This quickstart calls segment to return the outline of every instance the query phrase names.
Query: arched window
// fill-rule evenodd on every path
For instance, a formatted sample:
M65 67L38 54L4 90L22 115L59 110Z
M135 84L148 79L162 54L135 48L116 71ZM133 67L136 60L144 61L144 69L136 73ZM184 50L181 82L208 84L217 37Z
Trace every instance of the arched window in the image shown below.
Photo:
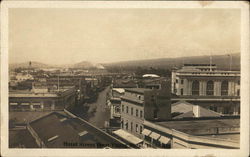
M210 81L207 82L206 95L214 95L214 82L210 80Z
M228 95L228 81L223 81L221 85L221 95L224 96Z
M195 80L194 82L193 80L192 87L192 95L199 95L199 81Z

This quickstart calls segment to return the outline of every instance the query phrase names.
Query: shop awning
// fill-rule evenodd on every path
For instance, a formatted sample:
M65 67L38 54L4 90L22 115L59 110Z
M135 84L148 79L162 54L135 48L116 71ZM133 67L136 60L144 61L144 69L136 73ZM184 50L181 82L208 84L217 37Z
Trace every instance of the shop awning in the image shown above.
M144 141L139 138L121 129L118 129L120 130L113 131L113 133L120 137L128 142L132 143L132 144L136 145L142 142L142 141Z
M161 136L159 139L160 142L164 144L168 144L170 140L170 139L164 136Z
M150 137L156 140L160 137L160 134L153 132L152 132L149 137Z
M142 134L148 136L149 136L149 134L153 131L151 131L147 129L143 129Z

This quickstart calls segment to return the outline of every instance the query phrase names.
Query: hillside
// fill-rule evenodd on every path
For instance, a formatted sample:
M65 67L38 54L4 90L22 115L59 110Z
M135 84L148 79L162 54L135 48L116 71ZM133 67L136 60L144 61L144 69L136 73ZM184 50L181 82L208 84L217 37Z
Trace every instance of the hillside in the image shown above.
M104 69L104 67L100 64L98 64L86 61L82 61L82 62L74 64L69 66L71 68L75 68L90 69L94 69L92 68L97 69Z
M31 61L31 65L30 66L30 62L18 63L10 64L10 69L21 68L26 68L30 67L35 68L73 68L90 69L104 69L104 68L101 64L89 62L88 61L84 61L74 64L57 65L51 65L33 61Z
M10 70L11 69L18 68L26 68L30 67L37 68L47 68L51 66L43 63L37 62L35 62L31 61L31 65L30 62L18 63L14 63L9 65Z
M210 56L194 56L190 57L170 58L151 59L149 60L139 60L129 61L119 62L107 64L103 64L107 69L112 68L121 67L125 68L144 67L150 67L168 69L173 69L171 68L176 67L180 68L183 64L187 63L192 64L200 64L204 63L209 64L210 62ZM218 69L225 70L229 70L230 64L230 59L231 57L227 55L214 55L216 56L212 56L212 63L217 65ZM234 70L240 70L240 53L236 53L238 54L232 54L232 62L231 69Z
M32 61L31 63L31 67L36 68L51 68L55 67L60 68L71 68L92 69L104 69L104 67L108 69L116 68L129 69L133 69L139 67L150 67L166 69L171 69L174 67L180 68L183 64L187 63L192 64L200 64L204 63L209 64L210 60L210 56L194 56L190 57L170 58L151 59L147 60L141 60L127 61L111 63L102 64L89 62L87 61L83 61L75 64L61 65L50 65L38 62ZM212 56L212 63L217 65L218 69L225 70L229 70L230 64L230 59L231 57L228 55L214 55L216 56ZM235 53L237 54L232 54L232 63L231 69L234 70L240 70L240 53ZM23 68L27 68L30 66L28 61L24 63L22 63L10 64L10 69L18 68L19 67Z

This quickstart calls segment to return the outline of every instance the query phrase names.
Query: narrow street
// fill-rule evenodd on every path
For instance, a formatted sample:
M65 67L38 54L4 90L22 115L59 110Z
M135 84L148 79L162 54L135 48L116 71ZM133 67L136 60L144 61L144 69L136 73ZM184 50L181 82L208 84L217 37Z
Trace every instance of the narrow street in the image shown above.
M105 121L109 122L110 112L106 105L106 95L109 91L110 87L106 87L104 90L99 93L97 100L95 103L88 104L89 107L88 112L89 117L88 122L89 122L96 126L100 128L103 128L105 125Z

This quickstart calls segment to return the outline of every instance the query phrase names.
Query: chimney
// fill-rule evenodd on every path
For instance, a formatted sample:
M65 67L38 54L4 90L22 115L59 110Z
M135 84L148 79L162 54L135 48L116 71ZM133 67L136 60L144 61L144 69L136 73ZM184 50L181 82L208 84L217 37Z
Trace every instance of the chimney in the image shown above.
M193 105L193 111L194 117L200 117L200 106L198 105Z

